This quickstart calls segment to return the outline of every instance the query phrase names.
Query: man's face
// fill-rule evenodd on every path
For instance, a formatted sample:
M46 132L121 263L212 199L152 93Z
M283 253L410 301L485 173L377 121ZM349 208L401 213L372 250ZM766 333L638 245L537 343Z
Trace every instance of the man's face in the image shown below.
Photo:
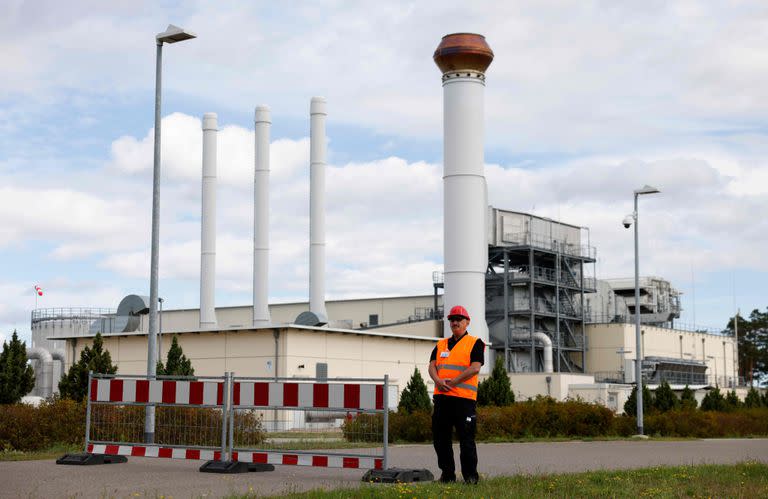
M459 337L465 333L470 322L470 320L462 317L453 317L449 319L450 328L452 332L455 337Z

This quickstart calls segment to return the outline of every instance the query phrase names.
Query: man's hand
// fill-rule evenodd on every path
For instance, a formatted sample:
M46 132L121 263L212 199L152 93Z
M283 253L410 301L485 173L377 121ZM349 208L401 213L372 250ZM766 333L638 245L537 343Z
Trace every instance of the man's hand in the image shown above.
M445 379L437 378L439 379L435 381L436 386L442 391L449 391L451 387L450 383L453 379Z

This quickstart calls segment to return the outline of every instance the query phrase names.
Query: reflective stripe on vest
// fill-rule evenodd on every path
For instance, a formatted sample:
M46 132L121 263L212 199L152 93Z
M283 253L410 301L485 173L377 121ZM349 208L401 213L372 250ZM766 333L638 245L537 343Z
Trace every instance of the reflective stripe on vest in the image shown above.
M437 345L437 353L435 363L438 376L442 379L454 378L458 376L471 365L471 353L477 339L467 334L458 341L451 350L448 349L448 338L441 339ZM476 375L471 377L445 391L435 388L435 394L445 395L465 398L473 400L477 400L477 392L478 376ZM442 357L443 352L448 352L448 357Z

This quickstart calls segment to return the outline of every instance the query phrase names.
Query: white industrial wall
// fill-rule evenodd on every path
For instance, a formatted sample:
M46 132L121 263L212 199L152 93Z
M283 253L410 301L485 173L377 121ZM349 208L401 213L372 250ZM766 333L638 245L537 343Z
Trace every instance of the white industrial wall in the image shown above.
M330 321L348 321L351 328L359 328L361 324L369 324L369 315L377 313L379 324L388 324L404 320L413 315L416 307L433 308L435 298L431 295L418 296L330 301L325 302ZM199 321L199 309L183 309L181 310L165 310L162 315L162 328L164 332L187 331L198 329ZM222 328L243 327L250 327L252 319L252 305L232 307L217 307L216 312L218 326ZM268 308L274 325L293 323L300 313L309 310L308 302L298 303L272 304ZM437 302L442 306L442 294ZM146 320L141 330L146 331Z
M389 373L392 382L402 390L417 366L426 380L430 352L438 339L412 339L330 331L280 328L277 376L285 377L314 377L317 362L328 363L328 377L382 377ZM196 376L220 376L226 371L233 371L236 376L275 377L275 342L272 328L266 329L213 332L187 333L176 335L185 355L192 361ZM104 345L121 374L146 374L147 343L145 335L104 337ZM68 348L78 358L83 347L92 342L79 339L73 347L73 340L68 340ZM172 339L172 334L163 337L162 351L164 360Z
M682 331L643 325L641 329L642 357L652 356L674 358L704 362L708 367L707 374L712 381L717 374L719 386L729 386L728 380L735 380L737 367L734 361L735 345L733 337L705 333ZM618 371L623 359L635 359L635 326L631 324L590 324L586 328L588 346L586 359L589 372ZM619 354L615 351L622 348L632 353Z

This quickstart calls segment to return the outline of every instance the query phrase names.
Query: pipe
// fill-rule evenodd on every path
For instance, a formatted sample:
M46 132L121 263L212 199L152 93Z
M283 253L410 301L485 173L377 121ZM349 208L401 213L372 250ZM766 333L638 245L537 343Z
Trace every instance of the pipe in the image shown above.
M216 327L217 323L215 308L215 266L216 244L216 192L217 170L217 113L205 113L203 118L202 187L201 244L200 316L199 320L201 329L211 329Z
M551 338L547 334L540 332L534 332L532 336L534 341L538 341L543 350L544 358L544 373L554 373L553 364L553 346ZM516 340L527 340L532 337L526 332L511 332L512 338ZM535 369L534 357L532 358L531 365L531 370Z
M271 324L271 319L268 304L268 274L269 252L269 187L270 165L270 139L271 117L269 108L265 106L256 106L254 117L255 141L254 206L253 302L252 327L263 327Z
M52 394L51 384L52 380L52 364L53 360L51 354L45 349L41 347L34 347L26 349L27 359L34 359L38 361L38 368L34 369L35 373L35 386L37 395L46 398L50 397Z
M326 158L326 141L325 122L327 114L325 97L312 97L310 111L310 213L310 292L309 303L310 309L323 323L328 321L325 302L325 180Z
M60 370L58 378L52 377L52 392L58 392L58 382L64 377L66 368L65 364L66 360L66 354L64 349L55 349L50 352L53 360L58 360L60 363Z
M443 186L444 190L444 309L448 312L454 305L463 305L471 315L471 333L488 343L488 329L485 320L485 278L488 254L487 241L487 222L486 181L484 173L484 105L485 71L493 59L493 53L482 35L461 33L444 36L433 57L442 73L443 91L444 162ZM452 335L447 321L444 325L444 337ZM490 368L486 361L481 372L486 374Z

